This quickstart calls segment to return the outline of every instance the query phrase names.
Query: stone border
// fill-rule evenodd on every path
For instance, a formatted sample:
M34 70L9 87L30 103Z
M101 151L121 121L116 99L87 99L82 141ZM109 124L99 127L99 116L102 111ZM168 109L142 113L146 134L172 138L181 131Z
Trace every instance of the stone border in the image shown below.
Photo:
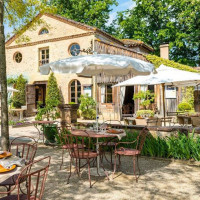
M185 160L176 159L172 158L167 158L155 157L145 156L141 156L141 158L151 159L156 160L163 161L167 162L168 161L182 164L192 166L200 167L200 161Z

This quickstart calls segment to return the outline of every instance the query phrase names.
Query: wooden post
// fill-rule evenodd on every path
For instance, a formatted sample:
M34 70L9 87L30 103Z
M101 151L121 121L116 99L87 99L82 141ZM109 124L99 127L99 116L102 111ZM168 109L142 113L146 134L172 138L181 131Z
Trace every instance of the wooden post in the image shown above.
M163 107L163 111L164 123L164 127L166 125L165 120L165 85L166 84L162 83L162 95Z

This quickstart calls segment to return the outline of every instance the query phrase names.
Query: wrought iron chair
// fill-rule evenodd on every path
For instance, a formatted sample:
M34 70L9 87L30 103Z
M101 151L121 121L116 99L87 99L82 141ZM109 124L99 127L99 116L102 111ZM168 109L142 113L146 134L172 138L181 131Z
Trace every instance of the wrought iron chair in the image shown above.
M13 153L13 155L14 155L21 158L25 159L25 164L28 165L33 162L37 149L37 143L34 138L26 136L22 137L17 137L11 141L9 149L9 151ZM6 187L8 192L9 190L10 192L10 188L15 185L15 183L19 174L16 174L12 176L4 181L0 183L0 187ZM32 143L27 143L23 141L27 141L29 142L31 139ZM26 139L27 140L22 140L22 139Z
M29 163L33 162L37 149L37 143L35 139L31 137L27 136L23 136L21 137L17 137L11 141L9 149L10 152L12 152L12 154L18 157L25 159L25 161L26 165L31 164ZM31 139L31 143L29 143L30 141Z
M73 146L68 144L68 139L67 139L70 134L71 134L69 130L67 129L69 128L62 128L64 129L59 128L58 131L58 137L60 141L59 141L61 145L62 151L62 160L60 165L60 169L61 169L63 164L64 158L64 151L66 150L70 150L68 149L73 148L71 147ZM82 146L80 145L77 146L80 148L82 148Z
M91 141L92 138L91 138L87 132L88 131L85 131L79 130L82 131L85 136L81 136L69 135L67 138L68 143L67 144L71 147L67 150L69 150L70 158L70 172L69 174L67 183L69 184L69 182L71 175L71 170L74 159L76 161L75 166L76 170L74 171L77 172L77 173L80 178L80 168L81 168L77 161L84 160L86 160L86 164L81 167L88 165L88 176L90 185L90 189L92 187L91 180L90 166L90 162L97 158L99 154L97 151L94 151L92 150L93 144ZM97 172L98 174L98 171Z
M50 165L50 161L51 157L49 156L44 158L43 158L32 163L25 167L22 171L18 176L15 183L14 187L10 191L4 192L0 192L0 194L7 194L10 196L6 196L2 198L0 198L0 200L42 200L43 195L44 191L44 187L48 172L49 167ZM11 192L15 190L16 188L17 194L15 195L9 195ZM32 168L33 166L34 170Z
M116 171L116 167L117 163L116 164L117 156L119 157L119 168L121 165L120 156L132 156L133 158L133 171L136 178L136 182L138 182L138 179L140 175L140 171L138 162L138 158L141 154L142 149L147 135L148 133L148 129L145 127L139 134L137 137L137 139L132 142L120 142L115 145L115 157L114 170L113 175ZM122 147L118 148L117 148L120 144L122 145L129 144L133 144L136 143L136 147L135 149ZM137 161L138 175L137 177L136 173L136 168L135 164Z
M105 159L105 160L111 164L111 168L113 168L113 150L115 146L118 141L116 138L112 138L104 142L101 142L99 143L101 155L102 162L103 160L104 157ZM111 128L111 127L120 129L122 124L121 125L121 121L115 120L106 120L108 121L104 121L100 127L100 131L106 131L106 129ZM106 147L110 149L110 162L107 158L105 153L105 149ZM116 124L112 124L111 122L117 122Z

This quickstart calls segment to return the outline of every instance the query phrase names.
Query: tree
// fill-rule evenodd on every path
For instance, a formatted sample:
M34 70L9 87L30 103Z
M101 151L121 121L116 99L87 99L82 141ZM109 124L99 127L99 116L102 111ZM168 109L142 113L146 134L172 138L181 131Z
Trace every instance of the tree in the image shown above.
M22 73L17 79L16 86L16 90L17 88L18 92L16 92L13 98L13 106L17 108L21 108L21 106L25 105L26 101L25 96L25 88L27 81L23 76Z
M61 102L61 98L60 93L57 82L56 77L55 78L54 73L51 73L48 80L47 89L46 101L46 105L52 105L50 106L54 107L58 106Z
M85 23L89 25L94 26L101 29L106 29L106 24L109 18L109 14L112 9L111 8L112 5L118 5L116 0L66 0L52 0L51 2L50 0L50 5L53 5L57 7L57 14L61 15L70 19L80 22Z
M54 75L54 73L51 73L49 77L47 87L47 91L45 103L46 103L45 107L43 108L40 107L40 103L38 106L38 112L36 118L36 120L42 120L44 116L48 121L51 119L56 119L59 115L59 113L57 111L57 107L61 102L61 97L57 82L56 78Z
M170 1L172 0L134 0L136 5L133 9L118 13L118 17L115 23L118 27L116 29L114 33L117 37L122 38L139 39L152 46L155 50L154 54L159 55L159 46L164 43L170 43L170 58L180 63L189 65L194 66L199 65L200 60L199 56L200 52L200 44L199 39L200 31L199 26L200 28L200 4L198 0L182 0L180 1L176 0Z
M0 74L1 94L1 146L3 150L8 150L9 144L9 139L8 116L7 93L6 61L5 48L5 42L4 25L5 21L6 21L8 25L14 27L15 33L19 34L19 35L23 32L28 28L32 27L38 23L42 22L38 19L33 20L34 17L40 12L46 12L46 11L50 12L54 9L47 6L47 1L49 0L28 0L24 1L20 0L0 0ZM28 23L30 24L27 26L23 26ZM32 23L28 22L32 21Z

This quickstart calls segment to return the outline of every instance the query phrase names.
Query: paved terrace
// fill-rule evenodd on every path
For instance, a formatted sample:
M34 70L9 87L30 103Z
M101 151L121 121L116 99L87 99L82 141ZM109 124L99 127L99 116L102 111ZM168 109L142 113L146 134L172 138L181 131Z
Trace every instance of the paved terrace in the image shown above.
M69 168L69 157L67 153L65 155L65 162L62 170L59 170L59 166L61 161L61 150L57 148L54 148L40 144L37 152L36 159L49 155L52 157L51 164L44 195L44 200L64 199L79 200L85 199L90 200L106 200L104 199L114 200L154 199L155 200L159 199L173 200L177 199L184 200L184 199L191 200L200 200L200 168L176 162L157 160L142 157L139 162L142 174L137 184L132 175L128 175L132 172L132 160L127 157L122 159L122 173L117 173L113 181L109 181L104 178L100 178L92 177L93 182L94 184L92 189L89 188L89 184L87 174L85 171L82 175L80 181L76 174L73 175L70 180L70 184L66 185ZM10 128L10 135L13 137L26 135L33 136L37 136L37 130L31 126L30 127L18 128Z

